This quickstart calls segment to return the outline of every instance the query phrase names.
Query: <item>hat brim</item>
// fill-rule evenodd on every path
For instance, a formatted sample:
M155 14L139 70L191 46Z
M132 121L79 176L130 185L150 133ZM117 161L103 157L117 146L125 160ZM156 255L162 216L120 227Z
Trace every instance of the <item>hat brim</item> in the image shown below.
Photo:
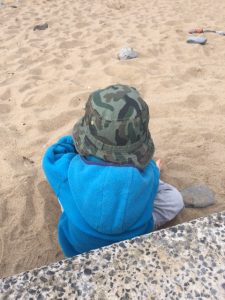
M106 147L99 145L100 141L95 141L84 118L82 118L74 125L72 134L74 142L77 152L81 155L85 156L92 155L97 157L108 162L122 165L125 164L132 165L138 168L143 170L147 166L149 162L153 157L155 149L154 144L149 131L147 133L140 143L136 143L131 150L128 145L126 147L106 145Z

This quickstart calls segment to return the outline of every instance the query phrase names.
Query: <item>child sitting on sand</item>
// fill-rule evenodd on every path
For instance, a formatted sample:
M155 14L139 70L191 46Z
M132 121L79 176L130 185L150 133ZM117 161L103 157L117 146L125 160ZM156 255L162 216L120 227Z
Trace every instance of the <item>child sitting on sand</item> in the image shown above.
M58 226L58 239L65 256L71 256L150 232L174 218L183 208L183 200L181 194L172 186L160 180L160 162L155 163L152 159L154 152L154 145L148 128L149 116L149 111L148 107L135 88L118 84L94 92L90 95L85 107L85 115L75 125L73 129L73 136L62 137L57 143L49 147L44 156L43 163L44 172L62 207L62 212Z

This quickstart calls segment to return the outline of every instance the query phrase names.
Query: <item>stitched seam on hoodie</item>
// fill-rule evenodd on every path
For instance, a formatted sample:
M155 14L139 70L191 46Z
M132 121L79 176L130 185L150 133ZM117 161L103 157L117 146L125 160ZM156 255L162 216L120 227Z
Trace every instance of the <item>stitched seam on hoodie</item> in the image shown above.
M128 170L130 171L129 174L130 172L129 177L129 181L130 181L128 186L127 199L124 211L123 221L122 230L124 231L125 228L127 230L126 226L125 219L127 213L127 209L128 201L130 194L130 186L133 178L133 174L132 169Z
M60 194L62 187L65 183L67 180L68 182L68 178L65 179L59 183L58 190L58 194L56 195L58 199L59 197L60 199Z
M102 227L103 211L103 200L105 196L104 194L106 182L108 177L109 168L105 170L107 170L107 173L105 177L104 178L104 183L102 185L101 193L102 197L100 197L101 201L100 202L100 209L99 207L100 215L100 221L98 227L97 227L100 232L100 227Z
M68 181L68 173L70 165L69 164L67 172L67 176L58 184L58 192L56 196L59 198L60 196L60 192L64 183L67 181ZM73 160L68 159L67 160L71 162Z

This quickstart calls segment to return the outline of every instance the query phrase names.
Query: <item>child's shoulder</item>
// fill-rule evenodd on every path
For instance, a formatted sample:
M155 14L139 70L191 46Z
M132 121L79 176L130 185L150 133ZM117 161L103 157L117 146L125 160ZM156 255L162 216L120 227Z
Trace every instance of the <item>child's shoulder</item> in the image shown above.
M134 175L132 176L142 177L146 177L159 176L159 169L156 164L154 160L151 160L144 170L142 170L131 164L116 164L99 158L93 155L87 156L77 155L73 162L73 166L70 167L77 169L83 168L81 169L86 169L86 172L96 172L98 173L101 169L101 174L105 173L106 174L112 174L112 176L117 176L115 175L121 176L132 173Z

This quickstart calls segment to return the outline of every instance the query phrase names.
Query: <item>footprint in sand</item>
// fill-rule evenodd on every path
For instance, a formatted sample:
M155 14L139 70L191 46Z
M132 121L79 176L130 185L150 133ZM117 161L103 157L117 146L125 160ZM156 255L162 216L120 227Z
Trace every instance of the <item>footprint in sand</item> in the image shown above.
M28 176L24 177L21 181L21 184L19 188L22 193L24 194L25 200L24 205L23 212L21 216L21 224L23 228L27 228L28 227L35 221L36 211L34 204L34 191L35 177L35 173L37 172L34 172L33 176Z
M109 30L106 32L101 34L101 36L98 36L95 41L96 44L100 45L105 43L106 41L109 42L112 40L113 40L113 35L114 37L115 32Z
M73 41L68 41L62 42L59 46L59 48L68 49L74 48L78 46L80 47L82 43L82 42L78 40L71 40Z
M76 27L76 28L80 29L81 28L87 27L91 24L90 23L80 22L75 25Z
M29 241L25 242L25 245L20 246L20 248L25 250L29 249L28 251L24 251L21 255L21 256L16 258L15 261L14 273L19 273L23 271L25 265L28 270L35 268L40 267L49 263L49 262L56 261L56 257L59 257L59 259L63 259L63 256L61 252L59 256L59 247L56 242L52 243L51 248L51 249L44 250L46 246L44 245L44 241L42 241L42 238L45 233L42 233L37 236L37 234L32 236ZM35 255L32 252L32 245L35 245L36 250ZM50 280L51 276L48 275ZM49 240L49 235L46 239L48 238ZM28 253L30 252L31 254Z
M218 134L217 132L216 136L214 133L207 132L209 131L204 130L204 129L203 127L201 135L204 139L204 141L207 141L219 144L225 145L225 136L222 134ZM218 159L217 160L218 162Z
M108 8L112 9L119 10L125 9L127 5L127 1L121 0L107 0L105 4Z
M44 201L44 220L46 223L54 225L56 228L57 224L59 215L61 211L60 206L58 202L54 193L50 187L47 181L42 181L38 183L37 188L41 196Z
M179 75L181 79L185 81L185 82L190 80L191 79L195 78L196 79L200 78L201 79L203 78L206 73L206 70L201 67L189 67L184 73Z
M14 241L18 239L21 239L21 236L23 236L25 232L24 229L17 225L16 225L12 227L11 233L9 239L10 241Z
M0 264L2 261L3 254L4 248L4 244L2 235L0 235Z
M74 68L72 65L68 64L69 65L65 65L64 68L67 70L73 70Z
M56 58L54 58L48 61L49 66L50 65L54 65L58 66L63 64L64 61L62 59Z
M51 118L49 118L44 120L40 120L38 125L38 129L42 132L49 132L54 131L64 126L67 126L69 122L70 122L74 121L78 113L76 110L72 110L74 111L64 112L60 113L58 116Z
M88 98L90 93L88 92L83 92L85 93L81 93L73 97L72 98L70 101L69 106L76 108L80 107L81 111L82 109L82 108L86 102Z
M11 112L11 106L7 104L0 104L0 114L6 114Z
M183 81L182 81L178 79L167 79L169 80L162 79L162 81L161 81L159 86L158 85L159 90L161 86L161 88L170 89L177 87L178 87L183 84Z
M0 99L3 101L6 101L10 99L11 97L11 91L8 87L5 92L4 92L0 95Z
M172 161L171 161L167 163L166 166L169 170L173 170L179 172L183 172L183 170L187 170L191 167L188 164L182 163L179 162L179 163Z
M80 31L79 31L74 33L73 32L72 36L75 40L76 39L84 32Z
M83 59L82 62L82 66L85 68L90 68L92 62L85 59Z
M56 105L61 101L61 97L58 94L58 92L53 93L55 94L51 93L45 94L43 97L37 98L36 95L33 95L29 97L26 96L24 100L22 102L21 107L25 108L34 107L38 107L43 111L52 107Z
M117 82L121 80L136 82L136 85L140 82L143 75L142 74L142 70L133 66L130 65L129 62L125 61L116 65L113 65L105 67L104 70L105 74L107 75L115 78Z
M1 226L3 226L5 221L7 221L9 213L8 214L8 209L7 204L9 201L8 197L13 195L12 194L11 189L6 189L8 190L1 189L0 196L0 208L1 206L0 213L0 222Z
M99 55L101 59L101 56L109 52L109 51L113 51L114 52L115 47L116 49L116 44L111 42L108 44L104 45L104 46L94 50L93 52L92 50L92 54L95 55Z
M195 94L191 94L187 96L186 100L180 103L178 103L178 105L183 107L187 107L191 109L198 109L202 111L205 111L212 110L215 104L216 98L214 95L203 95L205 94L199 95Z
M93 51L92 52L93 55L100 55L105 53L111 49L108 48L107 50L107 47L101 47L103 48L99 48Z
M39 68L34 68L32 69L28 72L32 75L36 75L37 76L42 74L42 70Z
M24 85L19 89L19 93L20 91L22 93L27 91L28 90L29 90L34 87L34 84L30 83Z
M154 44L153 43L152 47L147 49L147 51L149 54L150 55L154 57L158 57L160 53L159 52L159 46ZM151 38L147 39L150 40L151 40Z

